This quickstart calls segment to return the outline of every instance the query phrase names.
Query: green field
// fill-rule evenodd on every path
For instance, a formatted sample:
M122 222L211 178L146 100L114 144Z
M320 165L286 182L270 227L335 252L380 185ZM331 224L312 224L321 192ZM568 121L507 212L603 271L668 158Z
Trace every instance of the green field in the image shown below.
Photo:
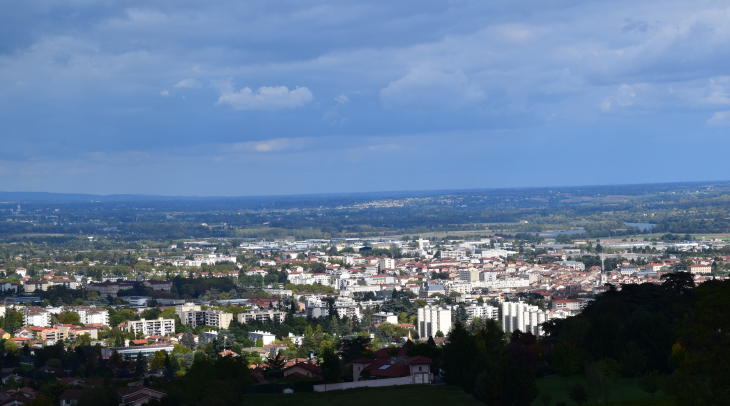
M341 390L319 393L269 394L246 395L242 404L258 406L288 406L292 405L303 406L375 406L432 405L465 406L475 406L483 405L472 396L465 393L456 387L441 385L411 385L405 386Z
M404 386L342 390L318 393L270 394L245 395L243 404L258 406L287 406L291 405L304 406L399 406L406 404L461 406L473 406L484 405L471 395L465 393L457 387L442 385L410 385ZM660 392L653 397L642 391L628 379L621 379L614 384L611 397L603 405L648 406L674 406L673 398L666 397ZM540 393L549 393L552 397L550 404L555 406L557 402L566 401L566 405L574 405L568 397L564 379L555 377L537 379L537 383ZM582 375L569 378L569 385L577 383L586 384ZM544 406L539 396L531 406ZM595 397L589 397L589 404L596 401Z
M636 384L629 379L619 379L613 385L608 402L620 404L630 404L643 405L643 400L651 400L652 396L638 388ZM537 386L541 394L548 393L551 397L551 404L553 405L560 401L566 401L567 406L576 404L570 401L565 379L558 377L547 377L545 378L537 379ZM573 385L579 383L585 387L589 394L589 403L593 403L598 400L592 395L588 384L583 376L576 375L568 379L568 385ZM531 406L542 406L543 404L540 399L540 394L538 398L533 402ZM665 395L660 391L654 394L654 398L659 398ZM629 401L637 401L636 403Z

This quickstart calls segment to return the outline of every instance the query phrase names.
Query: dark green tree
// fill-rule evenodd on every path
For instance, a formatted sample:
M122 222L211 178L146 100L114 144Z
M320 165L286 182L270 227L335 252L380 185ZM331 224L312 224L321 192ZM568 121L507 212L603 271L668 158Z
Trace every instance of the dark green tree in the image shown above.
M340 360L338 356L335 352L331 347L328 347L320 353L321 365L323 380L327 382L338 382L341 371Z
M727 313L730 308L730 280L711 280L703 283L691 293L696 300L692 313L682 322L677 341L672 348L670 362L675 368L666 386L668 392L676 397L678 405L706 405L725 404L730 397L730 382L727 378L730 374L730 320Z
M536 385L534 374L522 357L503 350L497 357L489 359L483 366L485 370L477 376L474 394L476 398L482 401L489 406L529 406L537 397L539 392Z
M637 382L637 386L643 391L649 393L653 396L661 387L662 382L662 378L660 374L656 371L650 371L640 376Z

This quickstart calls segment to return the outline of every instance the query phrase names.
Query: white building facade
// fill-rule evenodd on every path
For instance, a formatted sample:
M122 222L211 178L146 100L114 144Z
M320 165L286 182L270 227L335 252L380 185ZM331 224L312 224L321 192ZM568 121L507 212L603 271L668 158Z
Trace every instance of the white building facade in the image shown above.
M175 331L175 323L174 319L169 319L159 318L155 320L149 320L143 319L136 321L128 321L127 331L136 335L139 331L145 336L151 335L168 336L172 335Z
M523 302L504 302L502 305L502 321L504 332L512 332L519 330L525 333L530 332L536 336L542 335L542 331L541 324L551 319L550 312L541 310L536 306L527 304Z
M452 324L451 319L451 310L435 306L426 306L422 308L419 308L417 313L418 323L418 330L419 336L423 338L428 337L434 337L439 330L445 335L446 335L450 332Z

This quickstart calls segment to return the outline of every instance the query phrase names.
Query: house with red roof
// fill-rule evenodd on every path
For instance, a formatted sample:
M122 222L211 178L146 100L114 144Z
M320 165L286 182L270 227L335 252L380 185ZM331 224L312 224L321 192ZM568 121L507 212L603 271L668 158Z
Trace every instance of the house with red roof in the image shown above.
M308 363L297 363L293 365L283 369L284 378L290 376L294 378L321 377L321 371L320 367L314 364Z
M158 400L165 396L165 392L147 387L142 386L131 389L125 392L121 393L122 399L121 405L128 406L138 406L145 404L154 399Z
M375 352L375 359L362 358L352 361L353 375L355 381L363 380L397 378L412 377L412 383L430 383L434 379L430 369L432 363L432 359L423 356L409 357L406 355L409 349L416 345L409 339L403 346L392 348L384 348Z

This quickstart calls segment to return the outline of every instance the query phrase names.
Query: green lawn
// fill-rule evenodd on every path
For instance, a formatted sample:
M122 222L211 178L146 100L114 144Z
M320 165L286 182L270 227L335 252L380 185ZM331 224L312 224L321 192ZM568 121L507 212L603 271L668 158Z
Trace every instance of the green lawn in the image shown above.
M243 404L258 406L374 406L401 406L405 404L460 406L478 406L483 404L470 395L453 386L437 385L412 385L404 386L339 390L320 393L266 394L245 395ZM650 395L642 391L628 379L621 379L614 384L611 396L603 406L617 405L626 406L674 406L673 398L665 397L659 391L652 400ZM552 398L550 405L555 405L560 401L566 401L568 405L575 405L569 399L563 378L549 377L536 380L540 393L550 393ZM582 375L569 378L569 384L581 383L590 392ZM531 406L543 406L539 396ZM589 404L597 400L593 397L589 397Z
M465 393L456 387L441 385L411 385L402 386L340 390L318 393L266 394L246 395L242 404L260 406L351 406L401 406L405 404L463 406L474 406L483 405L472 396Z
M632 401L651 400L651 395L639 389L636 384L629 379L620 379L614 383L608 402L614 402L622 404L634 404L626 401ZM569 398L565 379L558 377L537 378L537 384L540 394L547 393L551 395L551 404L554 405L560 401L566 401L568 405L575 405ZM568 385L572 385L579 383L585 387L589 394L589 404L598 401L591 393L590 387L583 376L576 375L568 379ZM540 399L540 395L532 404L532 406L542 406L543 404ZM663 392L660 391L654 394L655 399L664 396ZM644 404L642 402L637 402L636 405Z

